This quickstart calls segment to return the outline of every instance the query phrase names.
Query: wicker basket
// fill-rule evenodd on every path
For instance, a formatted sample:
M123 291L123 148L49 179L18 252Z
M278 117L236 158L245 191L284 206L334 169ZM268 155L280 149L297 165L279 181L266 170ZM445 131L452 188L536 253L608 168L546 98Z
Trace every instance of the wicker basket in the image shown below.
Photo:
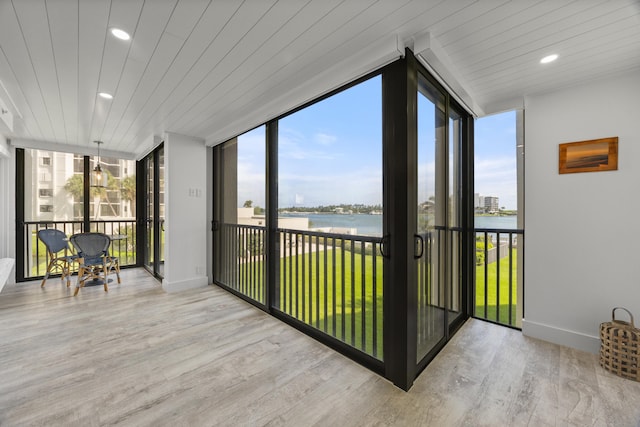
M624 378L640 381L639 352L640 354L640 330L635 328L632 314L627 310L621 307L617 307L612 310L612 321L600 324L600 336L601 340L600 357L600 365L605 369ZM630 322L616 320L615 315L616 310L624 310L629 314Z

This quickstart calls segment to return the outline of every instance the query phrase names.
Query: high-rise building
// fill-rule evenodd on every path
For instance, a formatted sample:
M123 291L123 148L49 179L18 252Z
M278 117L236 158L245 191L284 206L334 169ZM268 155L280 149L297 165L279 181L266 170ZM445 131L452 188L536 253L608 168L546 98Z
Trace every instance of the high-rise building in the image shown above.
M484 199L484 204L485 212L490 213L497 213L499 210L499 198L494 196L485 196Z

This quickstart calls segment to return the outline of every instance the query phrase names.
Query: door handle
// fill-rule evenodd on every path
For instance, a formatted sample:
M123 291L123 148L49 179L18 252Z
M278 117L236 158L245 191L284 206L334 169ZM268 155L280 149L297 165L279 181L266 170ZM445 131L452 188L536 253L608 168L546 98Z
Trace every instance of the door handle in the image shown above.
M389 253L386 249L388 244L389 244L389 235L385 235L379 244L380 246L380 254L385 258L390 258Z
M417 234L414 235L415 240L414 245L415 243L414 252L414 259L418 259L422 257L424 253L424 241L423 237ZM415 250L419 248L418 252Z

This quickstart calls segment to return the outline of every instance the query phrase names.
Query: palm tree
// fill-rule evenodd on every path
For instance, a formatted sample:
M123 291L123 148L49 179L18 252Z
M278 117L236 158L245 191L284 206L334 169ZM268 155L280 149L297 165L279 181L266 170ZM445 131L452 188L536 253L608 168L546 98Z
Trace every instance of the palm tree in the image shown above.
M122 180L121 187L121 199L129 201L130 207L131 216L136 217L136 175L129 175Z
M73 197L74 201L79 201L83 199L84 193L84 182L83 175L79 174L73 174L67 181L64 186L64 190L68 193Z
M107 174L107 187L92 187L92 191L94 188L96 191L94 197L98 198L97 206L100 207L101 203L103 197L111 210L113 216L115 217L119 216L115 210L113 206L113 202L109 198L109 191L116 191L120 190L118 181L116 180L108 170L103 171ZM96 219L99 219L99 212L96 212Z
M109 197L108 192L118 190L119 188L117 181L107 169L103 172L107 174L107 187L90 187L90 196L94 202L94 219L99 219L100 215L100 206L103 199L105 199L112 212L113 216L118 216ZM84 179L82 174L74 174L66 181L64 188L75 200L82 200L84 193Z

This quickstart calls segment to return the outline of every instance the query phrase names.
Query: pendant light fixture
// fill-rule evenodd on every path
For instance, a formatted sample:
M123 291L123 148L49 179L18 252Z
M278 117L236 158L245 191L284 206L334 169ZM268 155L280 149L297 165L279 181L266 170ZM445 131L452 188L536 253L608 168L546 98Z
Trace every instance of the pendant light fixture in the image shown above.
M91 187L98 187L103 188L107 186L107 174L102 169L100 165L100 145L104 142L100 141L92 141L97 144L98 148L98 154L95 167L92 172L91 181Z

